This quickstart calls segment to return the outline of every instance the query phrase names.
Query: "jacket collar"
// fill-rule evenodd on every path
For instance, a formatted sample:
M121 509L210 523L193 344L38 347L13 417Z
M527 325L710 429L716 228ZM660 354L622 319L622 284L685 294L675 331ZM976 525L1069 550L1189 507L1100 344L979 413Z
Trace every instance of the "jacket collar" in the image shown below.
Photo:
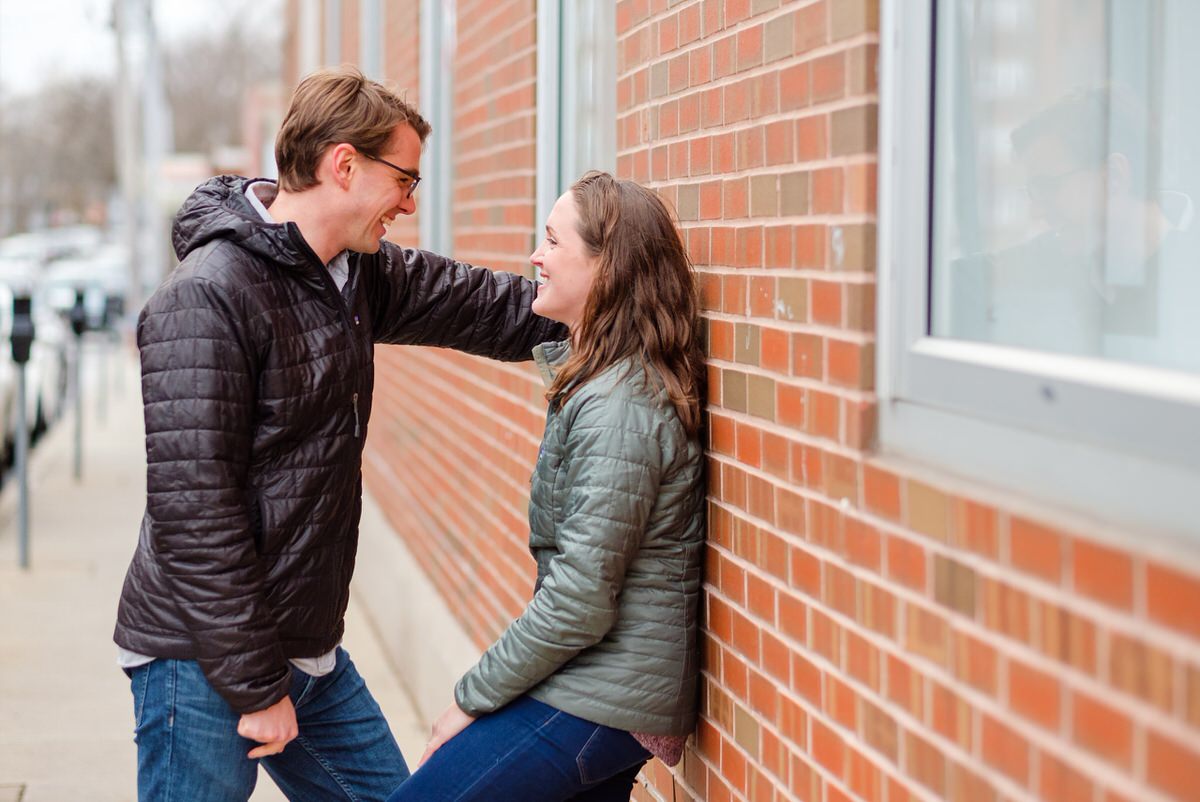
M548 342L540 344L533 349L533 356L544 383L548 389L553 383L558 369L570 357L570 340L564 340L555 342Z

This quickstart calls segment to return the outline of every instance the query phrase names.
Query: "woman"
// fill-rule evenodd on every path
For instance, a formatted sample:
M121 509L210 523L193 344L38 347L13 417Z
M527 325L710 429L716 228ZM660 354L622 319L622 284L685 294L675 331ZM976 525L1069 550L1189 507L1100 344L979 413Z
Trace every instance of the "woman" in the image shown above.
M698 663L697 613L704 532L704 497L699 439L702 364L694 279L682 241L664 204L654 193L634 183L592 171L559 198L548 217L545 240L530 258L543 277L532 310L569 326L570 341L540 345L534 355L549 386L545 434L531 484L530 547L538 568L534 595L527 608L455 686L455 701L438 720L419 769L389 800L627 800L640 767L654 754L674 766L696 719Z

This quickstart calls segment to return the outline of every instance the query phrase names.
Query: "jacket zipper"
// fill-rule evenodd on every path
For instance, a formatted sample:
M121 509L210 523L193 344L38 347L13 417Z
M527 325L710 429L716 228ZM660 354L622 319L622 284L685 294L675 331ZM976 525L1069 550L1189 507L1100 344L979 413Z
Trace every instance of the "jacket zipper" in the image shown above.
M329 274L328 270L305 240L294 223L288 223L288 232L294 244L309 256L311 262L318 266L318 274L327 293L331 293L336 300L335 305L352 348L353 360L354 384L357 385L357 368L359 353L359 346L354 330L359 323L358 315L354 316L353 325L350 319L350 312L345 299ZM361 438L361 430L358 404L359 394L356 389L352 394L351 401L355 421L354 438ZM348 275L347 282L352 279Z

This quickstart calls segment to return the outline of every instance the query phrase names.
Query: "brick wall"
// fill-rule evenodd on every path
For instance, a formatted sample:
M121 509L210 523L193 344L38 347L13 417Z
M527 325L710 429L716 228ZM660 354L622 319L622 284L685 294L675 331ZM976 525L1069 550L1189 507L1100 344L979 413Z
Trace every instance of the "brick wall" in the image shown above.
M696 739L678 770L648 766L636 799L849 800L1200 800L1200 557L1136 532L1110 531L1041 504L878 455L875 443L875 217L878 21L877 0L621 0L615 4L618 29L618 172L652 185L676 205L700 277L708 326L710 537L706 569L703 712ZM366 478L390 520L480 649L525 605L534 571L524 544L527 488L544 414L540 383L531 370L427 350L381 348ZM534 234L534 3L459 1L455 110L455 255L506 269L524 270Z
M444 351L382 348L378 350L376 400L366 475L391 522L445 595L446 600L480 649L489 644L526 605L535 573L527 549L526 509L529 477L539 444L544 416L543 383L530 365L504 365ZM453 124L453 256L464 261L527 274L534 241L536 15L533 0L460 0L457 4Z
M415 2L382 2L382 28L383 81L420 111L420 27L419 4ZM388 238L398 243L411 245L418 242L418 223L421 212L420 191L419 187L417 209L415 215L398 217L389 229ZM436 130L432 136L439 136Z

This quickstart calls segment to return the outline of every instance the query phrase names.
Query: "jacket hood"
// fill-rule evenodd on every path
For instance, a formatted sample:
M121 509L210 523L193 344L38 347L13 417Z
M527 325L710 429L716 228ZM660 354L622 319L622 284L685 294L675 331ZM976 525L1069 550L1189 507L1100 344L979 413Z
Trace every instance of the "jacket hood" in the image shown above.
M267 179L251 179L230 175L223 175L211 179L197 187L181 207L175 218L172 231L172 242L177 258L182 261L187 255L214 240L227 240L263 259L283 266L301 266L313 259L293 224L267 224L244 195L247 184Z

